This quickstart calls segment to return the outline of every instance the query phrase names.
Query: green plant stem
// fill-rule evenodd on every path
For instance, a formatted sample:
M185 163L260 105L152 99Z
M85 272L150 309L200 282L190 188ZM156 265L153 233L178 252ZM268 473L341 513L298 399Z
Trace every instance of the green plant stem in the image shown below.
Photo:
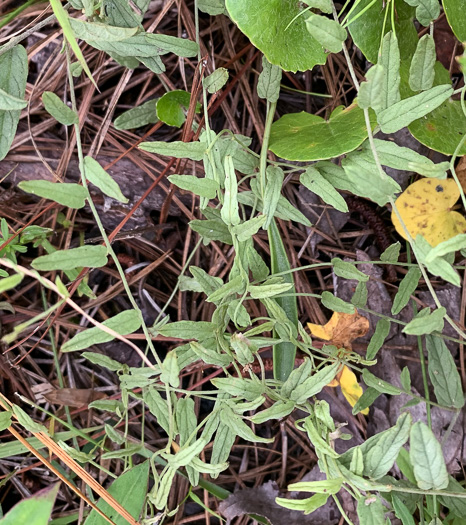
M261 195L262 199L264 199L264 195L266 183L266 174L267 162L268 146L270 138L271 128L277 103L275 102L267 102L267 111L264 132L263 139L260 156L260 165L259 169L260 173L259 183Z

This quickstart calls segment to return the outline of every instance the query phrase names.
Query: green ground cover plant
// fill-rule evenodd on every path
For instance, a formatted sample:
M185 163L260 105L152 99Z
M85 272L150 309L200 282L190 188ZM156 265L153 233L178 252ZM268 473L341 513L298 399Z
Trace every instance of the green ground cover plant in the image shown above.
M40 285L43 310L3 330L3 344L16 347L38 330L48 330L59 387L68 387L62 365L75 352L92 368L116 374L119 395L92 400L87 407L99 413L99 428L77 428L68 407L59 417L30 399L1 394L0 430L17 438L0 444L2 458L32 452L86 502L87 511L54 518L51 523L124 524L172 523L185 500L173 505L173 486L178 475L187 479L184 497L203 507L211 520L223 520L216 508L209 508L196 492L199 488L223 501L230 493L217 480L228 469L232 449L238 440L267 448L276 440L270 426L293 415L300 438L315 454L322 479L291 483L287 489L307 495L302 500L283 493L274 500L280 507L310 515L333 500L343 524L465 524L466 494L462 477L450 475L442 448L456 423L463 418L464 394L457 364L447 343L464 344L464 323L451 317L438 295L439 282L462 287L466 249L465 197L457 160L466 154L466 116L463 49L459 53L454 77L437 59L434 26L444 16L459 42L466 40L466 11L463 0L404 0L347 2L274 0L196 0L190 5L195 22L193 39L147 30L143 23L149 1L73 0L66 4L50 0L52 20L62 35L61 56L66 72L65 99L48 89L39 94L43 108L73 140L80 181L32 179L19 182L18 189L60 210L62 227L68 228L75 213L88 209L101 241L91 244L71 231L78 243L64 248L57 245L54 230L37 219L14 229L8 217L2 217L0 247L2 309L12 308L7 301L22 284ZM150 324L93 197L95 188L107 199L127 205L126 191L87 147L77 90L83 81L98 88L100 71L90 68L83 46L129 71L141 68L165 79L167 55L196 65L191 89L173 89L128 109L113 120L118 132L150 125L170 129L170 140L141 136L136 145L141 155L166 159L166 179L174 192L193 195L196 208L188 225L192 242L179 268L178 281ZM389 316L368 307L369 275L360 260L336 256L299 266L290 258L283 223L301 225L306 232L314 226L283 190L290 180L315 194L327 208L348 214L348 195L360 197L392 212L393 241L369 266L398 268L400 275ZM231 80L227 68L207 66L198 17L228 17L264 57L254 88L266 111L260 142L233 129L218 129L208 112ZM313 71L337 53L352 84L351 100L324 117L302 110L275 117L286 72ZM0 159L8 158L22 113L27 110L28 55L23 44L31 29L22 29L0 48ZM318 395L331 384L341 387L354 416L371 421L379 396L404 398L393 425L338 453L339 443L352 437L332 415L332 405ZM417 340L422 390L415 388L408 366L389 382L373 370L393 325ZM100 320L80 299L95 300L91 273L111 265L122 287L127 307ZM48 524L59 485L54 485L18 503L0 519L0 524ZM351 299L343 299L336 288L313 294L296 287L296 274L323 270L355 286ZM165 313L178 292L199 294L209 312L208 318L181 318ZM234 262L222 276L214 275L198 256L201 249L225 245ZM352 341L367 334L370 327L341 336L342 324L370 314L378 320L364 352L353 350ZM161 437L154 446L146 441L143 417L137 439L131 433L133 407L153 415ZM318 302L332 320L307 328L297 300L304 295ZM140 359L137 367L95 351L95 345L119 341ZM56 335L52 320L71 311L70 322L85 318L87 328ZM385 137L406 129L429 152L425 155ZM197 388L187 388L184 377L196 365L215 372ZM92 466L114 480L107 490L85 472ZM392 170L410 170L413 183L403 189ZM349 45L368 65L363 77L357 74ZM415 297L421 286L429 292L433 307L421 307ZM448 428L436 428L433 407L449 415ZM355 516L348 515L341 493L355 500ZM161 353L157 345L160 340L177 342ZM424 181L421 195L413 196L415 181ZM210 410L198 416L199 403L209 403ZM266 517L248 511L252 519L267 523ZM422 406L425 418L410 410Z

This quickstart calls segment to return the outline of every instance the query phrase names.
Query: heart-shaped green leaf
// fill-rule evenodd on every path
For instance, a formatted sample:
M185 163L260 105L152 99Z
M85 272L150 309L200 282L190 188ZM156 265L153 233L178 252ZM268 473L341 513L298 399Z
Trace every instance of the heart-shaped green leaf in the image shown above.
M269 148L277 155L288 160L305 161L321 160L336 157L354 150L367 138L367 131L363 112L356 104L346 108L340 107L334 110L328 121L318 116L304 112L287 114L282 117L272 125Z
M272 64L279 65L282 69L295 72L308 70L319 64L324 64L326 60L326 54L323 48L310 34L306 28L305 19L307 15L299 16L303 11L303 4L294 0L226 0L226 6L230 16L242 32L246 34L253 44L260 49Z

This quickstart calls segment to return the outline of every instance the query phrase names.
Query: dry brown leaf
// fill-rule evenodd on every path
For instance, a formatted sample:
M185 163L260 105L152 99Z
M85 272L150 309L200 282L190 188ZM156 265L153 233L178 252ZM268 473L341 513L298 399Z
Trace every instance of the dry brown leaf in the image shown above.
M330 320L324 325L308 323L308 327L311 333L311 335L330 342L338 348L344 348L350 350L352 341L359 337L366 335L369 329L369 322L367 318L361 315L357 311L352 314L347 314L338 312L334 312Z
M89 389L65 388L58 388L42 395L49 403L79 408L80 407L88 406L92 402L96 400L105 398L107 396L101 392Z

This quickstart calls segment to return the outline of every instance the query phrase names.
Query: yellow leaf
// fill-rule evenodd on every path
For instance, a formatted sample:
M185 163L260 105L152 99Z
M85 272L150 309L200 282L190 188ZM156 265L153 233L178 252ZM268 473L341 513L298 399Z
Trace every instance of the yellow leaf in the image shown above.
M369 322L366 317L361 316L357 311L351 314L347 314L338 312L334 312L330 320L324 325L320 325L309 323L307 324L312 336L317 337L326 341L331 341L336 347L341 348L351 349L351 344L353 340L366 334L369 328Z
M460 191L454 179L442 180L425 178L419 180L412 184L397 198L395 205L411 237L415 239L418 234L422 235L432 247L436 245L466 231L466 220L460 213L451 210L460 196ZM394 210L391 218L396 230L407 241L407 236Z
M353 371L348 368L350 367L344 366L339 381L343 395L353 408L363 393L363 389L359 384L357 380L356 376ZM367 408L363 410L360 412L366 416L369 412L369 408Z

